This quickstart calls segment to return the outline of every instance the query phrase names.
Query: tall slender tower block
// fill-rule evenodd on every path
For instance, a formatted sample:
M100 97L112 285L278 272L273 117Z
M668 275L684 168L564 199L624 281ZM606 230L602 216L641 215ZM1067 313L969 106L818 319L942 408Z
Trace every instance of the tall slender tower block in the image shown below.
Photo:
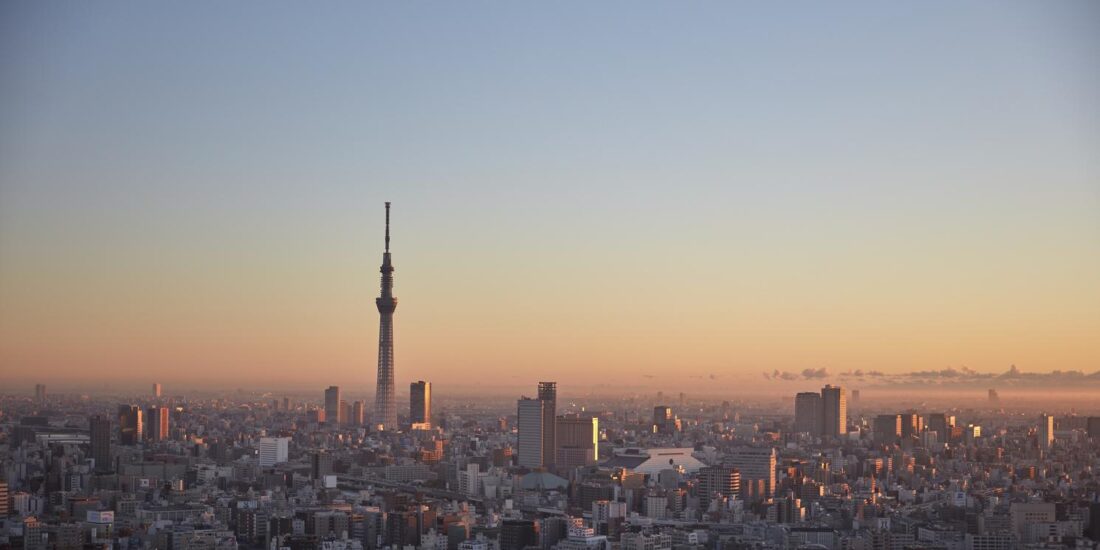
M386 214L385 247L381 269L381 295L375 300L380 316L380 323L377 380L374 424L381 430L394 430L398 428L395 401L393 333L393 315L398 301L392 294L394 268L391 262L389 225L390 202L385 202Z
M543 411L542 432L543 438L542 451L543 455L542 460L544 466L552 467L556 459L557 442L556 435L556 382L538 382L538 399L546 403Z

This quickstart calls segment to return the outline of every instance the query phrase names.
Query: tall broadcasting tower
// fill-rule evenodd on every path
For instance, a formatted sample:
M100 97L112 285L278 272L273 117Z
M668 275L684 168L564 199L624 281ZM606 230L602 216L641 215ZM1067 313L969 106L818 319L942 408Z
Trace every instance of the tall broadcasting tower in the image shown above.
M392 294L394 268L391 263L391 255L389 249L389 222L390 202L385 202L386 218L385 249L381 270L381 295L375 300L380 316L380 325L375 413L374 423L382 430L394 430L398 428L395 401L393 331L393 315L398 301Z

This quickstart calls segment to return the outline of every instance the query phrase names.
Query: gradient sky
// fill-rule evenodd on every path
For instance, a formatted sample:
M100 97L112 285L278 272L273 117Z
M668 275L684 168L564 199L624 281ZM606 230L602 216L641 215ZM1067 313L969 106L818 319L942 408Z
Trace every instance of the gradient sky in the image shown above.
M800 3L785 11L767 3L503 2L273 3L26 2L0 5L0 382L12 388L48 383L287 386L373 388L376 364L378 268L381 258L384 201L393 200L397 386L422 377L442 388L526 384L556 378L563 387L590 384L738 391L765 384L760 372L812 368L904 371L966 366L981 372L1100 369L1100 6L1095 2Z

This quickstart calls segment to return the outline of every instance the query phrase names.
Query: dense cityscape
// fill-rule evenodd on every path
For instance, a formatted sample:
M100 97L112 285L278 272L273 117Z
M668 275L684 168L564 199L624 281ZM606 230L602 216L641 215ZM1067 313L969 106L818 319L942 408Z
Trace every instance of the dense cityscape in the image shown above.
M0 0L0 550L1100 550L1100 0L923 0L919 2L415 1L233 1Z
M983 400L953 409L889 411L887 403L864 407L857 392L833 386L760 405L743 400L713 402L660 394L565 400L554 382L542 382L517 401L447 399L446 409L435 404L429 382L411 383L407 411L394 429L377 430L362 400L348 402L336 385L310 396L237 393L202 398L162 394L159 384L141 398L52 395L40 384L34 396L6 395L0 403L3 413L0 546L19 548L275 548L481 550L622 550L775 548L996 550L1018 548L1096 548L1100 535L1099 479L1100 416L1042 415L1000 403L994 390Z
M0 546L30 550L101 548L187 550L277 549L570 550L731 550L754 549L892 550L913 549L980 550L1099 548L1100 528L1100 418L1057 409L1040 411L1003 402L994 388L980 399L936 409L879 399L865 404L860 390L831 385L776 401L738 396L717 400L659 393L601 397L551 381L531 382L532 395L508 399L435 395L430 381L413 381L399 409L395 387L393 266L387 205L381 284L377 380L374 404L346 396L338 385L292 394L239 391L222 395L175 395L155 382L147 395L52 394L40 383L32 395L2 395L0 445Z

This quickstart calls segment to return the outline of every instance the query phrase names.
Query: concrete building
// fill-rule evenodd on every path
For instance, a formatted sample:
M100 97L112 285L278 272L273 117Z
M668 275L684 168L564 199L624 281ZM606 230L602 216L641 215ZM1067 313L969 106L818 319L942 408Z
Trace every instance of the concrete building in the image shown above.
M846 397L843 388L837 386L827 385L821 390L822 402L822 412L823 424L822 435L828 437L839 437L847 434L847 412Z
M259 459L259 465L265 468L273 466L276 464L287 462L288 458L289 438L285 437L264 437L260 439L258 451Z
M169 438L169 408L162 406L153 406L148 409L147 422L147 439L152 442L158 442Z
M900 414L901 420L901 436L903 439L907 439L919 436L923 430L923 418L918 414L914 412Z
M344 424L343 413L341 405L341 392L339 386L331 386L324 391L324 404L325 420L327 424Z
M557 441L556 424L556 382L538 382L538 399L544 402L542 426L542 434L543 438L542 451L543 455L542 460L545 466L552 467L556 458Z
M936 432L938 435L938 440L942 442L947 440L949 427L953 427L953 422L949 423L948 416L944 413L932 413L927 416L926 430Z
M500 538L500 550L523 550L528 547L533 546L538 546L539 538L538 524L534 520L526 519L506 519L501 523Z
M349 420L351 424L360 426L365 424L365 402L360 400L354 402L352 409L352 414Z
M544 447L545 439L543 434L546 403L542 400L523 397L517 402L517 461L518 465L532 468L544 466Z
M701 512L706 512L714 498L734 498L741 493L741 475L737 468L726 465L706 466L698 471L698 478L697 493L700 504L699 508Z
M560 469L568 469L595 464L599 460L598 449L599 429L598 418L594 417L589 418L576 415L557 416L556 421L557 427L556 431L558 447L556 453L555 465Z
M1037 432L1039 448L1048 449L1052 447L1054 442L1055 428L1055 420L1053 415L1045 415L1040 416L1039 423L1039 428Z
M102 473L113 471L113 466L111 458L111 422L107 417L99 415L89 418L89 423L91 458L94 460L94 471Z
M621 534L620 550L672 550L672 538L670 534L664 533L659 533L647 534L639 532L629 532Z
M821 394L814 392L802 392L795 395L795 420L794 431L800 433L808 433L814 436L820 436L823 428L822 407L822 398Z
M654 407L653 414L653 431L656 433L666 434L675 432L675 419L671 407L660 405Z
M423 424L430 428L431 422L431 383L424 381L418 381L410 384L410 424Z
M119 439L119 444L129 446L140 444L143 438L144 426L143 410L137 405L120 405L118 409Z
M883 414L875 417L872 428L874 441L878 443L889 444L896 444L900 439L902 432L902 416L898 414Z
M730 453L726 461L731 466L739 470L742 490L747 500L752 499L766 498L774 495L776 487L776 474L777 454L774 447L735 447Z
M1023 538L1026 534L1027 528L1029 524L1047 523L1052 523L1056 521L1056 506L1054 502L1031 503L1024 503L1019 502L1011 504L1010 511L1013 530L1018 537Z
M1086 424L1087 435L1091 438L1095 440L1100 440L1100 417L1088 417Z

